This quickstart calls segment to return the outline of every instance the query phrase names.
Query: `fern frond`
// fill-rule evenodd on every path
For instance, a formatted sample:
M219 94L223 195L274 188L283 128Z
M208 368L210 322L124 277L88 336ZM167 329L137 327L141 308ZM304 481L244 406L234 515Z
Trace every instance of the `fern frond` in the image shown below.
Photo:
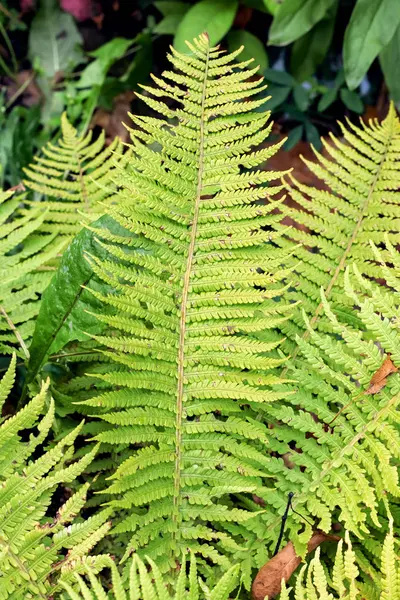
M121 189L107 211L126 234L105 233L101 242L109 251L109 261L88 257L96 274L116 292L110 294L92 293L116 314L98 315L113 333L95 338L105 348L105 356L119 368L96 374L105 387L105 392L82 403L104 422L107 429L94 437L105 444L130 445L131 457L119 465L106 492L117 514L123 508L126 515L114 531L131 533L126 555L133 549L157 560L162 571L171 567L188 546L204 558L202 570L210 560L226 568L237 553L247 562L246 546L253 537L259 508L232 505L233 495L266 494L270 473L264 470L269 431L259 417L260 406L272 404L286 396L276 370L285 360L276 352L281 338L270 328L286 317L289 307L277 302L285 289L285 254L275 243L282 231L276 229L278 201L272 199L281 186L272 184L280 174L257 169L279 146L258 147L268 136L271 127L265 127L268 115L255 111L265 100L244 100L263 89L262 80L248 86L249 71L216 48L210 48L205 34L190 45L194 56L188 57L171 50L170 59L178 73L167 72L139 97L164 118L136 117L140 129L132 131L131 155L126 168L117 165ZM258 206L253 202L268 195L272 200L270 206ZM179 108L170 109L169 99L179 102ZM264 339L257 339L256 333L269 330ZM229 532L240 523L240 534ZM161 148L153 150L155 141Z
M216 586L210 591L203 583L200 591L196 561L195 557L191 554L189 570L185 559L176 575L176 582L173 590L163 578L158 566L149 558L146 565L137 555L135 555L127 572L128 581L124 582L125 578L121 577L114 562L109 557L107 565L111 570L111 584L112 588L107 594L99 578L97 578L90 567L86 568L87 581L79 574L75 574L75 585L61 581L61 585L67 594L62 595L63 600L115 600L174 600L199 600L203 598L209 600L228 600L232 591L237 587L239 579L239 570L237 566L232 566L228 572L224 574Z
M340 124L342 137L338 138L331 134L329 140L322 138L324 153L314 151L317 161L303 160L319 181L321 189L316 186L308 186L291 177L287 187L299 210L291 209L290 216L296 224L289 233L290 241L285 239L284 244L291 246L293 240L300 245L293 251L293 259L302 265L296 272L296 297L309 318L312 329L323 331L330 330L330 322L324 317L320 294L321 287L333 308L352 319L352 299L343 294L344 273L347 266L356 263L360 273L370 278L380 279L381 273L370 245L370 241L380 245L386 232L392 244L396 240L400 216L398 182L400 155L400 121L392 104L388 116L380 123L372 119L368 124L361 120L358 127L348 121L345 126ZM293 348L296 335L303 335L307 338L301 313L297 310L292 321L283 324L282 330L292 342L289 347ZM389 258L384 253L384 261Z
M41 205L37 205L23 215L21 207L21 197L10 192L0 192L0 353L5 354L12 354L15 349L19 355L27 359L29 342L34 328L34 320L39 312L40 296L49 283L55 268L52 264L65 245L55 234L43 234L41 230L45 217L45 211Z
M40 204L47 212L41 228L44 232L56 233L70 238L80 230L82 220L93 221L103 212L102 203L112 196L116 188L114 163L117 156L122 154L122 143L117 137L108 147L104 148L105 135L103 131L96 140L92 142L92 131L88 132L85 136L79 136L76 129L69 123L65 112L61 118L61 126L62 136L56 145L49 142L43 149L43 156L37 156L34 163L24 170L27 178L24 182L27 188L46 197ZM121 166L125 159L121 158Z
M317 520L320 528L329 533L333 512L340 508L338 517L348 530L363 539L372 526L380 528L379 506L386 494L397 499L400 495L398 464L400 441L398 407L400 400L400 382L397 372L383 381L381 389L370 391L370 382L389 354L395 365L400 365L399 345L400 341L396 315L398 313L400 286L390 291L391 303L386 302L390 292L360 274L359 270L354 266L352 277L350 269L346 270L343 283L346 296L353 304L357 320L350 324L342 312L337 312L321 290L322 317L329 323L330 333L324 333L313 328L304 312L304 317L309 339L298 336L300 359L292 363L289 372L292 378L299 382L296 393L280 404L269 405L266 414L275 426L271 433L270 448L281 454L287 451L285 444L294 442L298 452L290 452L290 460L294 463L291 471L279 460L275 467L278 488L291 488L295 493L294 505L303 506ZM396 281L400 272L398 257L391 266L392 282Z
M82 426L77 427L60 442L34 460L31 454L42 445L54 420L54 403L46 397L48 384L44 384L39 394L14 416L7 419L0 427L0 600L10 600L48 598L49 591L58 589L56 573L71 570L70 577L84 567L76 564L77 557L86 557L89 550L102 538L111 526L107 521L110 511L103 511L81 523L73 522L85 503L88 485L81 487L61 506L53 519L49 509L53 494L59 484L73 482L90 463L97 451L97 446L84 457L69 465L64 463ZM2 391L8 389L15 373L15 356L0 385ZM19 431L34 430L27 442L22 441ZM40 422L39 416L47 404L47 413Z

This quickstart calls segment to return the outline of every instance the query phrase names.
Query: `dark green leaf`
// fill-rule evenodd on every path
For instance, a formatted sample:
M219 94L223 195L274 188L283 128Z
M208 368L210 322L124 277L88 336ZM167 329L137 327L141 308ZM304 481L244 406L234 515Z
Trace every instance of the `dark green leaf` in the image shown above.
M323 61L329 49L332 40L335 24L335 20L338 3L336 1L328 11L325 17L308 32L294 43L291 54L291 71L297 80L301 82L311 77L315 73L316 69Z
M31 25L29 37L29 56L34 63L46 77L52 78L58 73L64 73L69 71L77 65L81 59L82 55L81 47L82 43L82 38L71 15L60 11L57 7L45 2L34 18Z
M229 50L231 53L241 46L245 46L243 52L238 56L238 60L245 61L254 57L255 61L254 65L258 65L263 72L268 66L268 56L264 44L254 35L244 30L236 30L238 31L233 31L228 34L227 39Z
M400 24L400 8L398 0L358 0L345 33L343 50L344 66L347 84L350 89L355 89L361 82L373 61L394 36L396 30Z
M266 69L263 73L266 80L279 85L292 87L296 83L293 77L288 73L284 71L280 71L275 69Z
M296 85L293 91L293 95L295 103L298 109L303 112L307 110L310 102L310 96L309 91L305 89L302 85Z
M118 38L118 37L100 47L89 55L96 59L87 66L83 71L79 80L76 85L78 89L90 87L95 85L101 87L105 80L105 78L110 67L114 62L122 57L130 46L136 41L133 39Z
M322 145L319 133L317 128L309 121L308 120L305 124L306 137L308 142L314 146L316 150L320 150L322 149Z
M95 240L95 234L87 229L83 229L72 242L62 257L60 264L49 286L43 295L40 309L30 347L30 360L28 364L29 380L33 380L45 359L52 353L56 353L69 342L75 340L82 341L88 339L86 333L95 333L101 331L101 325L97 319L85 311L96 312L96 307L100 304L85 287L94 282L94 273L89 263L85 257L85 253L100 256L105 255L105 251ZM92 225L97 229L115 227L115 223L109 216L103 216Z
M342 88L340 91L340 96L342 101L348 109L358 114L362 114L364 109L364 105L361 99L357 93L346 88Z
M396 31L392 39L389 43L381 52L379 57L381 66L388 89L391 97L398 106L400 102L400 78L399 74L400 56L400 25Z
M154 4L164 17L172 15L179 15L183 16L187 11L190 7L188 4L182 1L177 1L161 0L154 2Z
M288 45L308 32L325 16L328 10L336 0L285 0L277 12L269 32L269 44L273 45L282 46Z
M284 150L288 151L294 147L302 138L303 134L303 129L304 131L303 125L299 125L294 128L290 131L283 147Z
M286 100L290 93L291 89L290 87L287 87L271 85L267 87L267 94L272 97L267 101L265 105L265 109L273 111Z
M202 0L191 7L189 11L185 14L178 27L173 44L176 50L183 53L190 53L185 41L192 42L194 38L206 31L210 39L211 46L216 45L226 34L230 29L233 23L236 13L238 5L238 0Z
M336 87L330 89L322 95L322 96L319 101L317 109L318 109L318 112L324 112L336 99L338 94L338 90Z

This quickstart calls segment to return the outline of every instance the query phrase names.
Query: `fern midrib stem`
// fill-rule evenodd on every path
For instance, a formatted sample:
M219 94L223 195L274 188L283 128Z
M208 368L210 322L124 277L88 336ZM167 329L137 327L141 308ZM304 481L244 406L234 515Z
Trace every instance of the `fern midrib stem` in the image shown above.
M382 159L370 187L369 192L362 206L360 215L345 250L325 291L326 298L329 299L331 293L340 273L345 266L348 256L362 226L372 195L373 194L384 163L385 163L388 148L393 135L389 135L386 139L385 151L382 156ZM308 324L312 330L314 329L318 320L323 305L322 300L318 305L313 316ZM291 357L291 361L295 360L301 348L297 345L297 346ZM310 331L308 328L302 335L302 340L307 340L310 335ZM282 378L286 375L288 370L287 366L282 373Z
M181 480L182 458L182 427L184 392L184 372L185 350L186 319L190 280L196 238L202 188L204 152L204 141L205 129L204 108L206 96L209 62L209 47L208 45L206 59L201 101L200 132L198 174L196 194L191 233L185 272L183 283L181 307L180 328L178 352L177 393L176 436L176 447L174 479L174 492L172 521L174 525L172 536L177 543L180 538L180 526Z
M22 560L12 551L10 546L7 541L0 537L0 545L4 548L6 552L19 567L20 572L24 572L28 579L31 584L37 588L40 582L38 582L37 578L32 577L29 568L27 568ZM39 589L39 592L35 592L38 596L44 600L48 600L48 596L43 594Z

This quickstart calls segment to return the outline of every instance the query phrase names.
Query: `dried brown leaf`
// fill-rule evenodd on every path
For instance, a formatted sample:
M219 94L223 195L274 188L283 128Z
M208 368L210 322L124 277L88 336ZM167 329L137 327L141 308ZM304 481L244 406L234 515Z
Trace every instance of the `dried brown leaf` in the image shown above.
M263 600L267 597L271 600L277 596L281 590L281 582L283 578L286 583L303 560L296 554L293 543L289 542L281 551L264 565L257 574L252 586L252 596L253 600ZM337 536L329 535L322 532L315 532L309 542L307 549L309 553L316 549L322 542L330 540L337 542L340 538Z
M373 376L370 381L369 388L365 391L365 395L372 395L377 393L381 391L386 384L388 376L394 373L398 372L398 368L396 367L391 359L390 354L388 354L381 366L376 372Z

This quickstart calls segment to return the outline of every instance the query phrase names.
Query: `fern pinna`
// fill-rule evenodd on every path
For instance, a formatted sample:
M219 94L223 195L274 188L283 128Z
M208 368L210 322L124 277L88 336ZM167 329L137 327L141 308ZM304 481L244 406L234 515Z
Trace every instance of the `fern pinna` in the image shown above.
M253 559L260 565L267 555L264 548L249 560L247 549L260 507L246 501L246 494L265 495L268 472L268 428L259 418L260 406L279 400L287 393L275 387L281 381L273 370L285 360L276 352L280 339L272 328L286 318L287 307L277 302L285 287L279 282L286 274L284 254L272 241L281 234L271 227L281 216L274 211L280 201L261 206L254 202L281 191L281 185L265 187L280 174L254 169L278 150L275 145L248 152L262 143L269 135L268 113L255 111L265 100L253 99L264 87L255 70L246 70L248 62L234 62L240 51L227 55L217 48L210 48L206 34L188 46L192 54L183 56L173 50L170 59L176 70L165 72L162 79L155 78L156 88L146 87L142 99L165 119L132 116L139 129L132 131L132 158L117 178L122 187L117 203L106 210L125 231L125 235L103 234L101 243L109 249L109 261L91 259L97 274L117 292L106 295L93 292L102 302L117 309L114 316L98 315L115 333L97 337L111 361L120 365L120 370L100 377L115 389L86 402L110 426L95 439L112 444L131 444L133 455L119 466L107 491L118 514L123 508L129 515L116 526L114 532L131 532L127 552L144 547L146 555L157 557L163 571L188 547L227 569L230 556L237 554L245 565L248 586ZM263 341L255 335L263 330Z

